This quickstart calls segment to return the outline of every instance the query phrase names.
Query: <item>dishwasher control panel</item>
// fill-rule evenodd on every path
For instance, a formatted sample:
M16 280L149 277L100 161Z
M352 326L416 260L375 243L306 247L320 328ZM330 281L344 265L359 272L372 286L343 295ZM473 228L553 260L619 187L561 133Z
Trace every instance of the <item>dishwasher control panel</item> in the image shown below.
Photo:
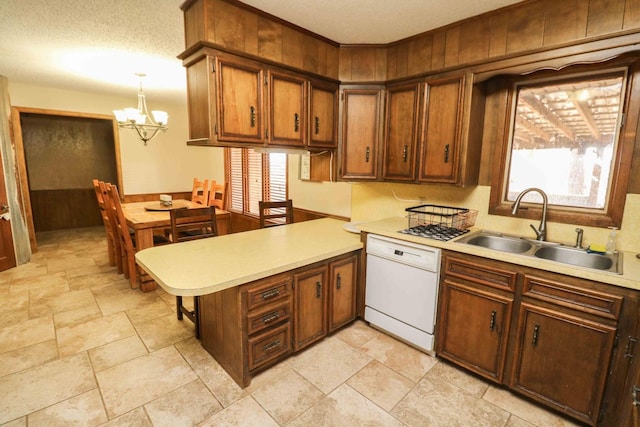
M414 266L423 269L436 272L439 271L440 257L440 251L439 249L390 238L383 236L369 234L367 237L367 253L398 262Z

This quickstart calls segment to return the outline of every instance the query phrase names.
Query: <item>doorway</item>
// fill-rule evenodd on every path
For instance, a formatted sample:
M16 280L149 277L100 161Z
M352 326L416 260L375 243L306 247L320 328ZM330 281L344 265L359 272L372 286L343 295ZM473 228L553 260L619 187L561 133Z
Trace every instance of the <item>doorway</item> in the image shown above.
M23 108L17 107L14 116L14 127L16 146L16 156L32 249L37 248L34 235L38 232L103 225L92 183L94 178L120 185L121 180L117 126L111 116Z

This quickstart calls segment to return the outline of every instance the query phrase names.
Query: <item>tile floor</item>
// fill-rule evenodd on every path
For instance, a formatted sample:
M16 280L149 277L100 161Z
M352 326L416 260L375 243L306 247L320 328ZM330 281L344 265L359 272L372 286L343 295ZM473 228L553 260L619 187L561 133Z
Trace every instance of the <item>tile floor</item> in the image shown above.
M0 425L7 426L236 426L528 426L565 426L573 423L391 338L359 321L256 377L248 389L240 389L193 337L193 324L175 320L174 297L160 290L145 294L133 289L107 263L105 238L102 228L92 228L38 234L39 251L28 264L0 273L0 307L4 315L0 318Z

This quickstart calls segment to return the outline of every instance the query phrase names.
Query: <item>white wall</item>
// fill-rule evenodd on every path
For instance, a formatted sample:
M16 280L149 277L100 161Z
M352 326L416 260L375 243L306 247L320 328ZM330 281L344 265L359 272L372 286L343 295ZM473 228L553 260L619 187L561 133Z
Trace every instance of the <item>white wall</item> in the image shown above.
M123 194L134 194L190 191L194 177L206 178L224 181L223 149L187 146L188 132L188 123L186 97L175 103L157 103L147 92L147 102L150 109L166 110L169 114L169 127L167 131L158 135L145 146L134 131L125 129L119 130L123 186ZM46 109L73 112L112 115L112 110L136 105L137 99L135 91L128 97L114 96L57 89L9 82L9 94L12 106Z

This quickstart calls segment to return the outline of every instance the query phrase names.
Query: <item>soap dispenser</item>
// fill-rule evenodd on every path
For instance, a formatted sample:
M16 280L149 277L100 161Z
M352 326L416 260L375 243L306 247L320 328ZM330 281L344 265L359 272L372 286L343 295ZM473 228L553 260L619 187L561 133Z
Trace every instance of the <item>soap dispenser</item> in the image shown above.
M616 246L617 232L616 234L617 227L607 227L612 230L611 231L609 235L608 240L606 246L606 253L608 254L612 254L616 252Z

